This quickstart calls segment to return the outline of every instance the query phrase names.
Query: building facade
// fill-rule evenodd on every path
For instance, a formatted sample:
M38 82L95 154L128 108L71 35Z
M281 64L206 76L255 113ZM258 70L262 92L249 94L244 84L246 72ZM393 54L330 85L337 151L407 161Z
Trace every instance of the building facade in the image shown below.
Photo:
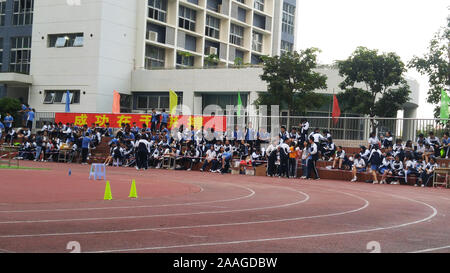
M63 112L65 108L66 90L70 90L71 112L112 112L113 90L121 93L121 107L123 112L149 112L153 107L159 110L169 107L169 89L178 92L181 112L181 104L189 108L192 114L202 114L208 105L217 105L224 109L229 105L237 105L239 93L244 106L250 105L258 98L258 93L267 91L266 83L261 80L262 69L259 65L262 55L276 56L295 49L298 39L295 34L298 10L297 0L70 0L0 0L0 44L1 51L0 96L19 98L28 103L39 112ZM332 93L339 83L337 72L332 69L324 69L323 73L329 76L328 90L318 90L318 92ZM410 108L417 107L414 99Z
M257 96L257 92L267 91L255 69L236 69L243 66L258 65L264 55L277 55L295 49L296 0L132 0L128 1L112 0L39 0L4 0L0 9L6 25L2 29L2 73L0 78L1 90L0 96L19 97L39 111L59 112L64 110L65 90L71 91L72 111L85 112L111 112L113 89L122 94L122 110L129 112L144 112L154 108L168 108L169 88L179 93L180 102L201 113L205 104L216 101L221 105L225 101L236 104L239 92L244 103L251 103ZM13 61L11 47L12 42L17 44L13 50L29 50L22 53L20 60ZM25 26L13 26L15 16L25 22ZM213 83L207 88L196 88L207 83ZM12 37L29 37L17 41ZM204 82L192 82L195 78ZM225 83L224 79L234 84ZM189 75L196 75L189 79Z
M7 96L17 98L23 101L28 100L28 91L29 87L32 82L30 75L32 29L34 4L34 0L0 0L0 92L0 97Z

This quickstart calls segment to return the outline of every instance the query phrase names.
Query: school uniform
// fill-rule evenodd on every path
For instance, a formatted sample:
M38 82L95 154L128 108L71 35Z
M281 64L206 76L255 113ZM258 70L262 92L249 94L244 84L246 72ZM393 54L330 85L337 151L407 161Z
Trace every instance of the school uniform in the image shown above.
M303 142L306 141L307 141L307 137L310 125L309 126L309 122L305 121L307 122L302 123L301 129L300 132L300 137L301 145L303 145Z
M277 158L277 151L278 153L276 146L275 146L272 144L270 144L266 151L266 152L268 156L268 163L267 174L268 176L272 176L275 175L276 169L276 163L275 165Z
M309 148L309 152L310 156L307 160L308 171L308 175L307 178L310 178L312 172L313 173L314 173L316 179L318 179L320 178L316 167L316 162L318 159L318 147L316 143L312 143Z
M367 161L370 163L372 172L373 171L377 171L382 162L382 154L380 150L378 149L372 149L369 156Z
M148 169L148 156L150 148L150 143L145 139L141 139L137 141L135 145L136 149L136 164L138 169Z
M279 175L280 177L283 176L289 177L289 153L290 150L288 145L286 143L282 143L279 145L280 151L280 162Z
M420 180L422 184L422 186L427 187L434 174L434 170L438 167L438 164L436 163L432 164L430 161L425 167L422 172L420 176Z
M87 136L86 136L82 138L82 163L86 163L87 158L89 150L89 146L91 141L91 138Z

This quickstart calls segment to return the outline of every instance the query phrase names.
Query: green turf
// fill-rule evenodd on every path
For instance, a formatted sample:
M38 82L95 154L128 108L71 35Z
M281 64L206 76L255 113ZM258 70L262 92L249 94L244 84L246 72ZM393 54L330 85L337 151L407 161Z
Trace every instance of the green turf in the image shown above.
M14 169L31 170L50 170L52 169L44 168L34 168L28 167L14 166L0 165L0 169Z

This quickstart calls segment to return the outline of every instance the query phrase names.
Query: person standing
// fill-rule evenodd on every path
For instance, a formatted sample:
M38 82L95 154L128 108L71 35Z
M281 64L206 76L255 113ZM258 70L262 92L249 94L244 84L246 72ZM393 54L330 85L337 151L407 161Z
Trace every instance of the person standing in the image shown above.
M9 114L11 113L6 113L6 115L4 119L4 124L6 128L6 130L7 130L13 127L12 126L12 125L14 121L14 118Z
M37 133L35 142L36 144L36 150L35 157L34 161L38 161L40 157L40 155L42 151L43 141L42 132L40 131L38 132Z
M169 120L169 115L170 114L166 113L166 109L162 109L161 117L162 117L160 128L162 129L163 127L166 128L167 128Z
M32 130L33 122L35 118L35 109L30 109L32 110L28 111L27 116L27 125L26 127L30 129L30 131Z
M312 171L313 173L314 171L315 179L315 180L319 180L320 179L316 166L316 162L318 159L318 147L316 143L313 141L315 140L313 136L312 135L309 139L310 148L309 149L307 162L308 174L307 178L310 179Z
M150 144L145 137L140 137L136 143L137 150L136 155L136 169L138 170L143 169L147 170L148 168L148 156L150 148Z
M82 139L82 164L87 164L87 158L89 151L89 147L91 140L88 133L86 132L84 137Z

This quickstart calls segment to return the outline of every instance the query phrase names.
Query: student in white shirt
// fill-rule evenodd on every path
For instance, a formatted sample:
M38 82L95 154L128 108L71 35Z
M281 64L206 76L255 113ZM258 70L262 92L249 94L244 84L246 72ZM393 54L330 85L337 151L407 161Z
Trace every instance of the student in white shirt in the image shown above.
M365 172L366 170L366 164L364 160L361 156L360 154L356 154L353 163L352 170L353 180L352 178L351 182L356 182L357 180L357 173Z
M210 148L206 153L206 158L202 167L202 168L199 170L203 172L208 165L215 159L216 159L216 153L212 144Z

